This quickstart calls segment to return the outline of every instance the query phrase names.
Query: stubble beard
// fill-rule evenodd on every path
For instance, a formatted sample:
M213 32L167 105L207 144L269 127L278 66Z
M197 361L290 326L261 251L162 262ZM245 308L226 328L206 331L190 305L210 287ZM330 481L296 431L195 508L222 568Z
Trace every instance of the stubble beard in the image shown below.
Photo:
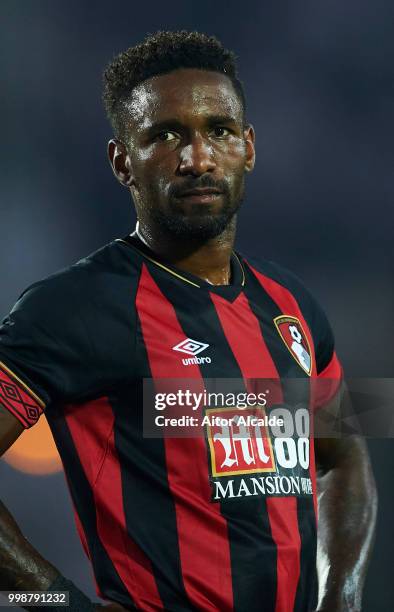
M198 241L204 241L218 237L228 228L238 211L243 201L244 190L242 184L236 197L231 197L230 194L224 194L224 201L220 211L209 211L210 205L203 205L197 204L189 208L186 214L184 209L178 202L172 201L169 206L168 212L158 208L151 209L151 219L155 225L168 235L178 239Z

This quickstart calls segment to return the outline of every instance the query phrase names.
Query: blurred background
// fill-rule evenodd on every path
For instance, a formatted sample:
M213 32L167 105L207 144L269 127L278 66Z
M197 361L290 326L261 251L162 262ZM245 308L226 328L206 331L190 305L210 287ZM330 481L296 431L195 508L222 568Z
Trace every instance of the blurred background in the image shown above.
M249 181L239 225L238 250L273 259L295 271L323 304L336 333L337 349L348 378L392 378L394 331L393 248L394 154L393 3L385 0L231 1L118 2L113 5L105 1L0 0L1 123L0 268L3 280L0 298L0 317L5 316L24 287L134 229L134 215L127 191L117 186L106 159L106 143L111 134L101 103L101 72L114 54L141 41L146 34L161 29L194 29L215 35L236 52L248 102L248 116L257 132L257 166ZM1 496L28 538L40 552L91 596L95 596L92 574L77 537L65 481L41 421L40 430L23 433L23 445L0 462ZM368 440L381 501L375 550L366 585L363 610L376 612L394 610L394 582L391 578L394 552L393 502L394 440Z

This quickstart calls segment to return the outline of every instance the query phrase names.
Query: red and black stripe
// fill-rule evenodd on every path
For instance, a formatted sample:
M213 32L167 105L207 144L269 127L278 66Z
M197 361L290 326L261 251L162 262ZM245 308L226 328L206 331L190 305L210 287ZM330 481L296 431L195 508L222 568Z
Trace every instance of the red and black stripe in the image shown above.
M317 517L315 499L294 498L286 522L282 517L287 512L285 508L277 509L287 501L269 499L277 506L275 523L280 531L276 536L281 539L288 530L288 538L293 541L299 552L298 557L293 560L293 569L289 574L290 558L287 568L283 566L283 575L282 590L278 584L277 611L287 610L297 612L302 612L306 609L312 609L317 603L316 540L317 534ZM253 310L260 322L268 315L270 322L277 316L289 314L298 318L307 336L312 352L312 358L314 362L313 338L307 323L294 296L280 283L250 267L247 277L248 281L248 293ZM298 366L294 367L294 360L286 349L281 352L275 336L277 332L273 324L266 327L262 332L270 353L273 357L284 389L284 400L288 399L290 403L294 403L294 392L305 392L306 386L291 382L295 378L307 379L307 374ZM314 488L316 485L314 466L313 440L311 436L311 450L310 463L311 477ZM285 603L282 599L287 590L290 599ZM290 594L293 588L294 603L291 607ZM291 376L290 386L286 385L286 379ZM298 574L299 579L295 582L294 575Z
M67 482L73 502L75 512L77 516L77 526L85 549L92 564L99 595L103 593L110 599L119 602L127 608L134 609L134 603L131 595L125 587L121 578L100 537L98 530L94 495L80 457L81 449L77 447L62 409L54 409L47 413L47 419L55 440L61 439L61 443L58 447L63 463L66 467L66 474L72 474L72 478L67 476Z

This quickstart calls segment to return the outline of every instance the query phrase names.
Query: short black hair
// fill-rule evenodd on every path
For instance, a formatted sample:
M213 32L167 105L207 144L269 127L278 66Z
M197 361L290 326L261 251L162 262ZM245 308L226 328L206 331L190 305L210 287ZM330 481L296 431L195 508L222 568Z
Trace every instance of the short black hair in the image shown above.
M246 106L244 90L242 82L238 79L235 54L223 46L221 42L214 37L194 31L183 31L160 31L147 37L143 42L120 53L109 63L103 74L104 87L103 98L105 109L116 136L121 137L125 114L124 103L129 97L133 88L143 81L152 77L168 73L181 68L194 68L222 73L229 77L240 100L244 115Z

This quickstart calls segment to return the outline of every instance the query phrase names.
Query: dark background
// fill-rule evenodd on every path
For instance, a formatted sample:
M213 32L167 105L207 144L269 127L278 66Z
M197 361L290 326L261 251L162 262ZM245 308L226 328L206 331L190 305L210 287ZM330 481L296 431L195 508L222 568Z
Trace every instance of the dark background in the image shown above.
M1 0L0 7L1 116L0 253L1 286L0 315L5 315L26 285L74 261L133 228L134 216L128 193L116 184L106 160L106 140L112 135L101 105L101 71L113 55L159 29L195 29L217 36L239 56L239 67L249 101L248 116L257 131L257 166L248 183L247 195L239 223L238 248L245 253L263 255L282 263L300 275L325 307L336 333L338 351L348 377L392 377L393 367L393 161L393 112L394 4L380 0L340 0L220 2L110 2L34 0ZM32 543L66 575L93 597L94 590L91 572L76 535L63 474L47 477L27 476L0 462L1 496ZM373 612L394 610L394 582L392 572L394 551L393 502L394 441L370 439L369 443L380 496L380 509L376 544L365 591L364 610Z

